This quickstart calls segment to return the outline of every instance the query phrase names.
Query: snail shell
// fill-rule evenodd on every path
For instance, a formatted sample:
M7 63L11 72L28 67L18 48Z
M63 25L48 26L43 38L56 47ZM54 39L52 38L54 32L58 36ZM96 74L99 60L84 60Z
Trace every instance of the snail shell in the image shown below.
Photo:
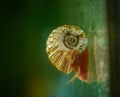
M88 79L88 47L88 41L87 36L84 32L83 30L76 26L72 25L63 25L65 26L61 26L52 31L52 32L48 37L46 45L46 51L48 55L48 57L52 63L58 70L66 73L67 74L71 73L71 72L73 69L76 73L78 78L82 80L87 81Z

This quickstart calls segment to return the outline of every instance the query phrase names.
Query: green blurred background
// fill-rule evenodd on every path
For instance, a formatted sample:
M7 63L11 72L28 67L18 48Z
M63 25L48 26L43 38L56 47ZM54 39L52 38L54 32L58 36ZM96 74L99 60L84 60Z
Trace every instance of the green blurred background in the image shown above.
M84 83L77 79L71 83L66 85L65 83L70 79L72 75L67 75L58 71L55 67L53 67L48 59L45 49L46 49L46 41L48 36L53 29L59 26L66 24L71 24L80 26L91 37L96 33L94 32L97 28L106 29L106 5L105 0L27 0L15 1L11 0L9 1L4 1L0 3L1 19L1 27L2 35L1 40L2 47L1 45L2 50L1 57L1 77L0 76L1 84L1 92L0 97L108 97L109 91L108 83L106 82L101 83L95 82L88 84Z

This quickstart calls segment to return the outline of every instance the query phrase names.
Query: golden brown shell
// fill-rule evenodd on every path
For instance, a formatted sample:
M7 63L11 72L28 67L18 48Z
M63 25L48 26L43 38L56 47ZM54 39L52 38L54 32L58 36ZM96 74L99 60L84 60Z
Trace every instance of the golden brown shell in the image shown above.
M73 51L75 50L80 52L78 53L82 53L87 47L88 43L87 37L83 30L82 31L79 27L72 25L63 25L65 26L61 26L52 31L49 36L47 40L46 47L46 51L48 55L48 57L54 66L59 70L64 72L68 74L72 71L72 69L71 65L73 64L74 60L75 56L74 58Z

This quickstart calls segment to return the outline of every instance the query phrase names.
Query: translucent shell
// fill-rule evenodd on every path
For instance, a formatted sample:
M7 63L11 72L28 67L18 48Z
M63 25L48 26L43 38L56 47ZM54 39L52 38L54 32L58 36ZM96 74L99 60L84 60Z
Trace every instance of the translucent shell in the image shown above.
M87 36L83 30L76 26L72 25L63 25L65 26L61 26L52 31L52 32L48 37L46 45L46 51L48 55L48 57L52 63L58 70L63 72L67 74L71 73L71 72L73 69L76 73L76 75L79 79L87 82L89 79L88 61L88 41Z

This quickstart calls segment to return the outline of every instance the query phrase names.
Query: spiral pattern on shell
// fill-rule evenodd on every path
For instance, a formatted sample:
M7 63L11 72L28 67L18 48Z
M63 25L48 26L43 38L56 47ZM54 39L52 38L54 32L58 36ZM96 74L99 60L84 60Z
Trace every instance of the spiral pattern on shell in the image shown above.
M61 26L52 31L52 32L48 37L48 39L46 45L46 51L50 60L55 67L59 70L64 72L68 74L73 70L72 65L74 62L75 56L74 58L74 53L72 52L77 51L80 53L80 54L85 51L85 48L86 50L88 44L88 40L86 35L83 30L76 26L72 25L63 25L65 26Z

